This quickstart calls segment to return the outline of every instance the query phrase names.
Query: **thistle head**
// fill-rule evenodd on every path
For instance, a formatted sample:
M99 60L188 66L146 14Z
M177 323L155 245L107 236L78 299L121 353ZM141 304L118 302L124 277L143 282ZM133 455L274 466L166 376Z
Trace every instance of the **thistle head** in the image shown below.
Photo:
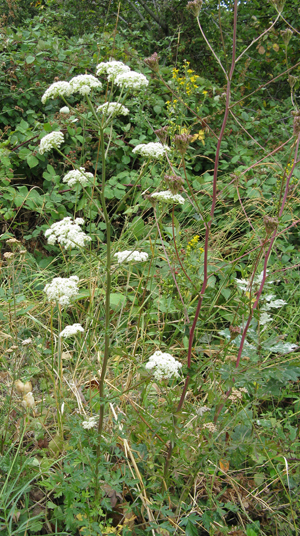
M159 57L157 53L155 52L149 57L144 59L145 63L155 72L158 72L159 70Z

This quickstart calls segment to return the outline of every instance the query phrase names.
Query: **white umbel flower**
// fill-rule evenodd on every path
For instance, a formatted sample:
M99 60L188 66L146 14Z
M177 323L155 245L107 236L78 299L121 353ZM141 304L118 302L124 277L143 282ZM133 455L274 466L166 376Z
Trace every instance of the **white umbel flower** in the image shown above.
M76 323L72 325L67 325L64 329L59 335L60 337L67 338L75 335L80 332L84 332L84 328L78 323Z
M49 302L56 302L62 306L67 306L71 303L71 299L78 294L79 290L77 284L78 286L79 278L76 276L72 276L68 278L64 278L58 277L53 279L51 283L47 284L44 289L47 296Z
M105 103L99 106L96 111L99 113L103 113L107 116L111 116L113 117L119 115L123 115L125 116L129 114L129 109L121 104L116 102L108 102L110 103Z
M150 195L152 197L159 200L160 201L170 204L179 204L183 205L185 203L185 199L179 194L173 194L170 190L156 192Z
M148 86L149 82L146 77L142 74L134 71L130 71L118 75L115 79L115 84L120 87L122 88L134 90L138 90L140 89Z
M92 75L83 74L74 77L70 80L70 84L72 88L73 93L79 93L82 95L87 95L90 93L91 89L98 88L96 89L101 89L102 88L102 84L96 77Z
M88 430L93 428L97 426L98 420L98 418L96 417L89 417L87 421L82 421L82 426L83 428Z
M54 131L43 137L40 141L39 151L41 155L48 151L52 150L54 148L59 148L64 141L64 136L62 132L58 131Z
M173 377L178 378L179 376L179 370L183 365L178 361L169 353L164 353L160 351L156 351L149 359L148 363L145 366L146 369L151 370L153 369L153 375L155 379L159 381L164 378L168 379Z
M83 232L80 225L84 224L84 220L81 218L76 218L74 222L71 217L65 217L64 219L51 225L49 229L46 229L45 236L48 240L48 244L54 245L57 242L66 248L80 247L84 247L86 242L92 241L90 237Z
M80 168L75 170L71 170L64 176L63 181L63 182L68 184L69 187L72 187L79 183L80 184L84 187L85 187L89 184L90 184L94 177L93 173L87 172L86 172L84 168L80 167Z
M69 110L68 106L65 106L61 108L60 111L61 114L69 114L70 112L70 108Z
M113 61L106 62L102 62L96 66L96 75L98 76L105 73L108 74L108 80L111 81L113 80L119 75L130 71L130 68L122 62L120 61L111 60Z
M163 145L159 142L151 142L147 144L140 144L136 146L133 150L133 153L139 154L142 156L150 158L160 159L165 156L166 152L166 151L170 151L170 148L164 145Z
M48 89L46 90L41 99L44 105L49 98L54 99L63 96L67 96L67 97L71 95L73 91L71 86L69 82L64 81L60 81L54 83L50 85Z
M114 257L116 257L119 264L126 262L144 262L148 260L148 255L146 252L142 252L127 250L126 250L122 252L118 252L114 254Z

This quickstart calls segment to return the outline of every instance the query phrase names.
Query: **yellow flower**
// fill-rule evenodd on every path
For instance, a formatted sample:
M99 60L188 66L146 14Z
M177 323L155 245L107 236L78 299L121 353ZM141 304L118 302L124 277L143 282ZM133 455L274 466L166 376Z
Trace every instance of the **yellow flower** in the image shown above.
M209 92L205 90L201 93L203 93L205 95Z
M188 68L187 73L190 73L188 74L195 72L193 70L189 69Z

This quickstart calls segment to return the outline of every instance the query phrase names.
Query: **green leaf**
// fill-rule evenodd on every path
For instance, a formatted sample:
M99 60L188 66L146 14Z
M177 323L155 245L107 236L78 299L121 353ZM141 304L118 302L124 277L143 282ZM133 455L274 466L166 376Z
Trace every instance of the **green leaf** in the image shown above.
M35 57L30 55L28 56L27 56L25 60L27 64L30 64L34 62L35 61Z
M126 297L123 295L119 293L111 293L110 296L110 304L112 309L117 309L124 305L126 301Z
M198 531L196 525L192 523L193 522L189 519L188 519L185 530L185 534L188 536L198 536Z
M29 155L27 158L27 162L30 168L32 168L38 165L39 164L39 160L33 155Z

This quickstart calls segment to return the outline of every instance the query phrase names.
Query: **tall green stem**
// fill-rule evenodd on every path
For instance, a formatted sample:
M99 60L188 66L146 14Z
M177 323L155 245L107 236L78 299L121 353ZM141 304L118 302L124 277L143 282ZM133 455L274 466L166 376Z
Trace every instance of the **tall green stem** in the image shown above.
M105 334L104 355L100 378L99 385L100 407L98 429L98 442L96 452L96 463L95 480L96 478L95 495L98 499L99 491L99 473L100 453L101 437L103 426L105 407L105 402L104 398L105 392L105 383L104 383L110 352L110 301L111 279L111 237L110 220L107 211L105 199L105 179L106 175L104 137L103 129L101 127L100 132L101 151L102 163L102 187L100 197L106 225L107 246L106 265L106 288L105 311Z

